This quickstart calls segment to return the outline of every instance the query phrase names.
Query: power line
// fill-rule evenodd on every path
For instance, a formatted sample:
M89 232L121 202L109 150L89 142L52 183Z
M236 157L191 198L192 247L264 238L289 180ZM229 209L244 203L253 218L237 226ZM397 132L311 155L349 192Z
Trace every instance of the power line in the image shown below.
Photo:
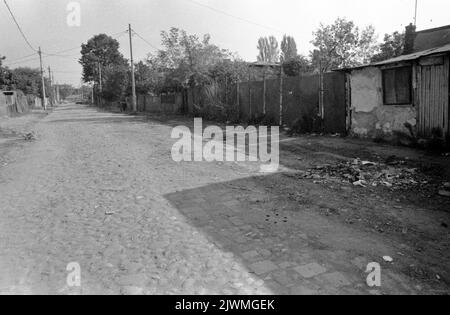
M254 25L260 27L270 30L275 31L280 33L284 33L283 31L273 27L265 25L249 20L245 18L239 17L221 10L215 8L205 4L192 0L186 0L194 4L208 9L226 16Z
M36 53L35 53L25 56L15 59L14 59L10 61L8 59L8 63L10 63L18 61L29 58L29 57L36 56Z
M134 30L132 30L135 35L136 35L148 45L153 48L157 50L158 50L160 49L148 41L139 34L133 29Z
M38 61L39 59L39 57L36 57L32 58L19 61L17 61L10 63L5 63L5 66L11 66L19 64L28 62L33 61Z
M4 0L4 4L5 4L11 16L17 27L23 38L27 44L33 51L37 52L37 51L31 44L25 35L21 27L17 21L15 17L6 0Z

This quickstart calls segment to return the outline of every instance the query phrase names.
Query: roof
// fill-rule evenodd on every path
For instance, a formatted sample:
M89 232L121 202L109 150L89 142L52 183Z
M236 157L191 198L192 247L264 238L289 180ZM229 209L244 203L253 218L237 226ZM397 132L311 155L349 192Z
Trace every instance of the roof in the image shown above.
M427 50L432 48L441 47L445 45L450 44L450 25L441 27L438 28L428 29L416 32L414 41L413 52L417 52Z
M412 61L428 56L438 54L450 52L450 43L441 47L429 49L422 51L406 55L403 55L398 57L383 61L369 64L361 66L342 69L338 69L335 71L342 71L355 70L364 68L369 67L375 67L403 62Z

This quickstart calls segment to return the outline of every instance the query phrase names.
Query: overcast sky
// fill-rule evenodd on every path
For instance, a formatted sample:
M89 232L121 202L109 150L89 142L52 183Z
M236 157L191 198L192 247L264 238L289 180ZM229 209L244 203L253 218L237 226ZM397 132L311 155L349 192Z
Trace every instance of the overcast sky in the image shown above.
M258 53L256 49L257 39L261 36L274 35L280 39L284 33L294 36L300 53L307 55L311 47L312 32L322 23L331 23L338 17L346 17L356 22L358 26L374 25L381 41L384 33L403 30L406 25L413 21L414 13L414 0L171 0L79 0L81 7L81 27L69 27L66 22L68 0L7 0L29 41L36 47L40 45L45 52L59 52L76 47L97 33L117 34L123 54L129 59L128 38L124 32L130 22L135 30L146 39L147 43L136 37L134 38L135 60L143 59L150 52L160 45L160 32L174 26L199 35L206 33L212 34L212 42L235 52L248 61L254 61ZM6 62L13 63L17 59L33 53L21 37L2 0L0 6L0 55L4 55L8 58ZM450 24L450 0L419 0L418 30ZM79 49L62 53L65 57L45 57L44 64L52 66L57 81L80 85L81 68L77 62ZM32 58L10 66L39 66L38 59Z

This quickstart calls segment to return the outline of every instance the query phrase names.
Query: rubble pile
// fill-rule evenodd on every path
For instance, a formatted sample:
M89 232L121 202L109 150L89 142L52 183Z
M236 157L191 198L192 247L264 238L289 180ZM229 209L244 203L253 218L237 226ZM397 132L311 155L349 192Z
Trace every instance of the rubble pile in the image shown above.
M350 162L342 162L332 165L329 164L317 166L303 173L302 177L308 179L312 179L319 183L332 182L338 182L351 183L356 186L365 187L371 186L373 187L382 186L390 188L394 190L409 189L413 187L422 188L429 187L431 183L431 178L421 172L416 168L409 168L406 164L400 161L396 163L378 163L367 161L362 161L358 158Z

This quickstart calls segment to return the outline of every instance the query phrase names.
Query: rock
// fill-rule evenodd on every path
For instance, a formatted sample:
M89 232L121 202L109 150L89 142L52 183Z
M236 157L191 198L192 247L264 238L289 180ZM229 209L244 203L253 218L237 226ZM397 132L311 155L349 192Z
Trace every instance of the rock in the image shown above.
M383 259L385 262L392 263L394 261L392 257L388 256L384 256Z
M450 190L450 182L445 182L444 184L443 182L443 187L448 190Z
M450 191L446 190L442 190L437 193L441 196L446 197L450 197Z
M357 181L352 184L355 186L366 187L366 182L361 180Z

